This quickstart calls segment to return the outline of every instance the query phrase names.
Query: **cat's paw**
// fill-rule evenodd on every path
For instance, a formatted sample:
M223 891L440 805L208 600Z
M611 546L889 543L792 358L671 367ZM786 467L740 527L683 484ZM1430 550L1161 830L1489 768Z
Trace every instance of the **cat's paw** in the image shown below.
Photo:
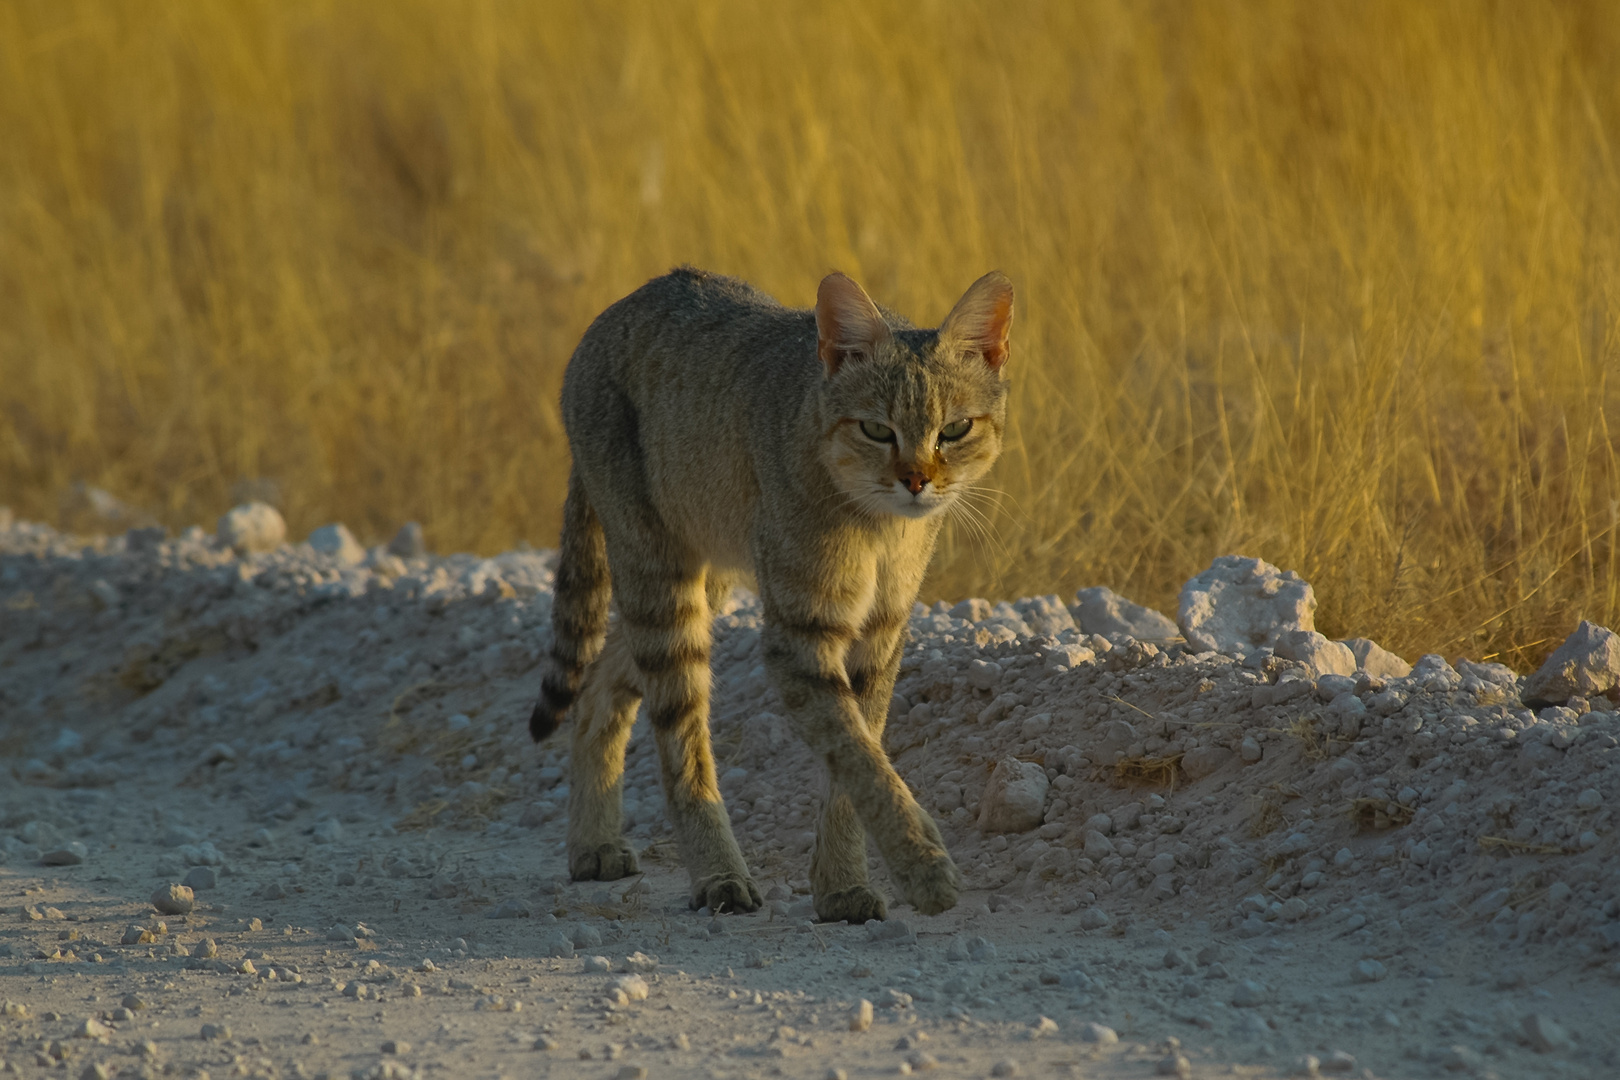
M923 915L935 915L950 909L956 904L962 885L960 874L950 856L942 850L936 854L912 860L901 866L890 865L891 872L899 885L907 903Z
M569 867L571 879L575 881L608 881L617 880L638 873L638 863L633 850L622 842L600 844L569 851Z
M690 903L693 910L706 907L715 914L752 912L760 908L764 902L757 887L748 876L731 873L713 875L694 882Z
M826 922L847 922L853 924L863 924L870 919L885 920L887 913L886 899L882 894L867 886L855 886L814 897L814 909L819 920Z

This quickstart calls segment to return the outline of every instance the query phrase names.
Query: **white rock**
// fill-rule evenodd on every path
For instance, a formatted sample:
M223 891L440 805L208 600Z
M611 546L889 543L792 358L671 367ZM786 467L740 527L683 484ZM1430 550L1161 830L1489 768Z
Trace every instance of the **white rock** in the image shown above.
M1101 908L1093 906L1081 914L1079 922L1083 930L1096 930L1108 927L1112 921L1110 916Z
M873 1022L874 1014L872 1002L866 999L861 999L854 1006L849 1017L849 1031L864 1032L870 1029Z
M1367 708L1353 692L1345 692L1336 696L1328 705L1326 711L1327 717L1332 720L1338 735L1347 738L1353 738L1358 735L1367 714Z
M1111 1028L1094 1022L1082 1024L1079 1030L1080 1041L1104 1045L1110 1045L1119 1042L1117 1033Z
M1103 586L1078 590L1070 610L1082 633L1106 635L1127 635L1141 641L1160 642L1171 641L1180 636L1176 624L1160 612L1133 602Z
M649 993L649 986L645 979L639 974L627 974L617 977L613 982L613 987L623 993L629 1000L634 1001L646 1000Z
M1620 637L1608 629L1583 620L1576 629L1526 682L1522 696L1526 705L1535 708L1545 705L1560 705L1577 696L1591 698L1607 693L1620 685Z
M285 521L276 509L262 502L252 502L233 508L220 518L217 525L217 536L222 543L244 554L272 551L281 545L286 535Z
M1426 654L1421 656L1409 674L1402 682L1409 688L1438 693L1456 690L1462 686L1462 678L1443 657L1437 654Z
M1380 961L1368 958L1360 960L1353 965L1351 972L1351 981L1359 983L1369 983L1383 980L1387 975L1387 969Z
M993 690L998 686L1002 677L1002 667L993 661L975 659L969 663L967 677L969 684L976 689L988 691Z
M1262 646L1276 647L1280 635L1291 630L1314 630L1315 597L1311 586L1292 571L1283 571L1259 559L1230 555L1217 557L1209 568L1188 581L1180 592L1177 621L1184 636L1195 649L1244 656Z
M1354 657L1357 669L1364 671L1370 676L1382 679L1403 678L1411 672L1411 666L1399 656L1384 649L1376 643L1366 638L1351 638L1339 642L1349 648Z
M422 527L415 521L404 523L386 547L389 553L402 559L415 558L426 554L426 550Z
M1276 656L1306 664L1313 679L1326 675L1351 676L1356 670L1356 659L1350 648L1339 642L1330 640L1312 630L1293 630L1279 633L1275 645Z
M986 833L1024 832L1036 828L1042 823L1045 800L1049 783L1044 770L1039 764L1005 757L997 763L980 801L979 830Z
M1569 1035L1562 1026L1544 1014L1534 1013L1525 1016L1521 1022L1521 1029L1530 1045L1538 1052L1546 1053L1570 1049L1572 1044Z
M1014 609L1034 634L1055 637L1063 631L1077 629L1073 616L1057 595L1050 595L1020 599L1014 605Z
M344 524L332 523L321 527L313 531L308 538L308 545L317 552L333 559L341 565L350 566L357 565L365 559L365 551Z
M1087 829L1084 840L1084 856L1097 862L1115 853L1115 847L1111 840L1100 831L1093 829Z
M1182 770L1190 780L1196 781L1215 773L1233 759L1233 752L1223 747L1210 746L1194 748L1186 752L1181 761Z
M1234 990L1231 1004L1236 1007L1255 1007L1265 1003L1269 999L1270 991L1266 984L1253 980L1246 980L1239 983Z
M1493 685L1504 690L1512 690L1516 688L1517 676L1513 670L1505 665L1494 662L1475 662L1459 657L1454 664L1455 670L1466 679L1471 676L1483 683Z

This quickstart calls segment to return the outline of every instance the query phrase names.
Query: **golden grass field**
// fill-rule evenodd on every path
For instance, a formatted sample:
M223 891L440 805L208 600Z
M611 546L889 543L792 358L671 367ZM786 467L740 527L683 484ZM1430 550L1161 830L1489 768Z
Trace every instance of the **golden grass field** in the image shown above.
M989 545L953 527L926 591L930 598L1060 591L1101 583L1172 612L1179 584L1224 551L1264 556L1315 583L1325 633L1370 635L1409 656L1432 650L1532 665L1582 617L1620 622L1620 464L1607 417L1620 392L1620 18L1610 2L1023 2L635 3L492 0L14 0L0 6L0 499L22 515L57 521L74 482L100 485L173 526L211 521L245 492L274 491L294 534L340 519L371 543L418 517L436 550L554 544L568 458L554 400L571 346L596 312L649 277L683 261L747 278L791 304L809 305L820 276L838 267L920 322L937 320L974 277L1000 266L1018 285L1012 438L992 482L1002 492Z

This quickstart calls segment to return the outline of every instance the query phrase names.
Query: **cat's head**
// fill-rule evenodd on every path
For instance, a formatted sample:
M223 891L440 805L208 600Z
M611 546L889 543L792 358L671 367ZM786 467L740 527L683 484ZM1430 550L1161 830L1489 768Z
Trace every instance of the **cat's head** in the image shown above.
M821 388L824 423L822 457L838 488L864 513L922 519L944 511L991 466L1001 450L1005 424L1007 388L1006 372L1013 307L1013 286L1003 274L994 271L975 281L936 330L917 330L897 316L883 314L856 282L837 272L821 281L815 310L823 378Z

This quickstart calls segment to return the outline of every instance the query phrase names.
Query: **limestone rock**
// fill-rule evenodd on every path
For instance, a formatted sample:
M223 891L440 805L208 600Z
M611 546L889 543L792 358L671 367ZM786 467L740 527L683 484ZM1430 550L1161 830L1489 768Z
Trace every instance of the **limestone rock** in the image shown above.
M220 518L217 527L217 535L221 543L236 549L241 555L272 551L281 545L286 536L286 524L280 513L269 505L261 502L251 502L234 508Z
M183 915L193 910L195 901L193 889L184 885L172 884L158 888L151 896L151 903L159 913L167 915Z
M1064 630L1077 630L1075 622L1069 610L1056 594L1020 599L1014 605L1014 609L1034 634L1056 636Z
M1534 1013L1525 1016L1521 1022L1521 1029L1527 1041L1538 1053L1547 1053L1569 1049L1571 1045L1570 1037L1561 1025L1545 1014Z
M332 558L342 566L353 566L359 564L365 557L365 551L345 525L338 523L332 523L313 530L308 539L309 546L317 552Z
M1405 678L1411 671L1411 665L1398 656L1384 649L1368 638L1351 638L1339 642L1349 648L1355 659L1357 669L1364 671L1370 676L1381 679Z
M1181 760L1181 769L1191 781L1197 781L1216 772L1234 758L1232 752L1224 747L1198 747L1188 751Z
M1275 646L1276 656L1306 664L1313 678L1320 678L1325 675L1352 676L1357 669L1356 658L1351 649L1340 642L1330 640L1313 630L1291 630L1279 634Z
M1036 763L1006 758L998 762L990 778L980 802L981 809L977 827L984 833L1009 833L1029 831L1042 823L1048 781L1044 769Z
M1522 696L1525 704L1532 708L1563 704L1576 696L1588 698L1614 693L1620 685L1620 637L1608 629L1583 620L1576 629L1526 682Z
M421 557L427 553L422 527L419 523L413 521L403 524L387 546L388 553L403 559Z
M1182 588L1178 604L1178 623L1189 644L1200 652L1215 651L1242 657L1263 646L1275 648L1282 634L1297 630L1314 631L1315 598L1311 586L1292 571L1283 571L1259 559L1230 555L1216 557L1209 568L1188 581Z
M1104 586L1080 589L1070 610L1081 631L1105 636L1123 634L1142 641L1159 642L1174 640L1180 633L1175 623L1160 612L1133 602Z

